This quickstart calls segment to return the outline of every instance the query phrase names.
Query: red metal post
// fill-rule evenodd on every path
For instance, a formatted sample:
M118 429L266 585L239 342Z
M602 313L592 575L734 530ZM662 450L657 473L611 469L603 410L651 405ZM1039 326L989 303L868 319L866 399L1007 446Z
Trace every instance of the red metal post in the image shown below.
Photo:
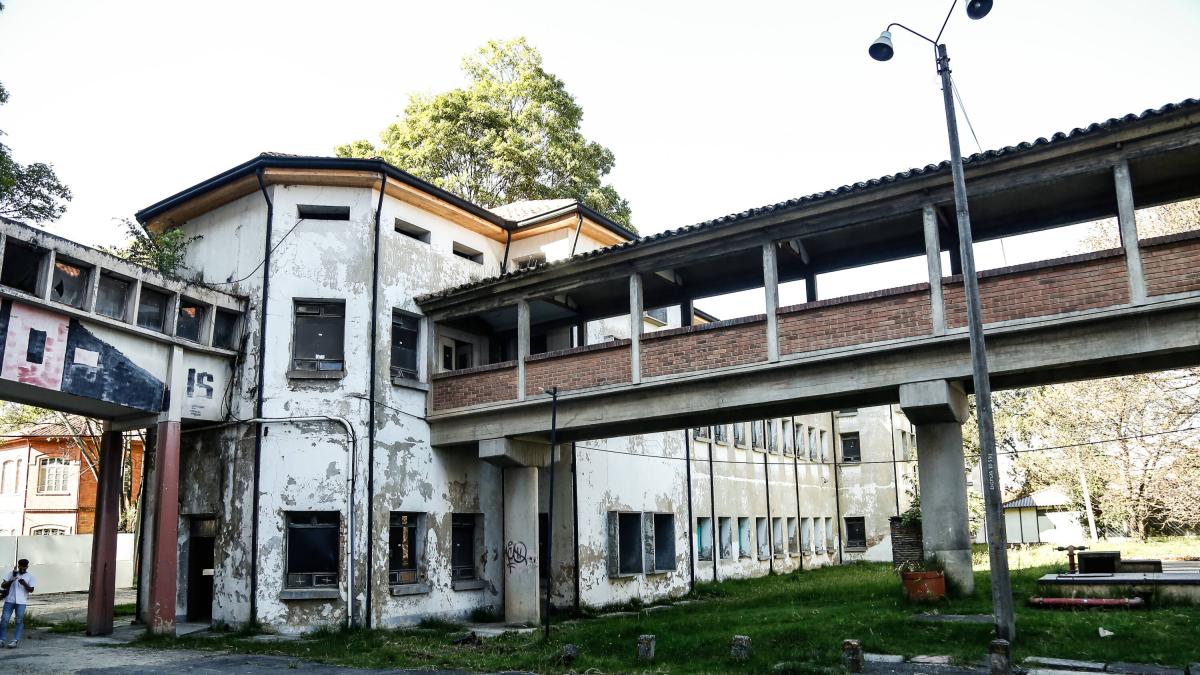
M89 585L86 630L88 635L107 635L113 633L117 536L118 531L123 443L121 432L112 431L111 424L105 422L100 441L100 453Z
M157 429L157 442L154 486L157 508L154 517L154 532L151 563L149 628L152 633L174 635L175 631L178 543L178 518L180 421L159 421Z

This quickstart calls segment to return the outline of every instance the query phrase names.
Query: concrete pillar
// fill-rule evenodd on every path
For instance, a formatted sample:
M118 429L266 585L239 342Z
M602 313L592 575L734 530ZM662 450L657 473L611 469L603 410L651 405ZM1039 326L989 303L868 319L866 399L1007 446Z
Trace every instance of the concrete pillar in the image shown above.
M1118 220L1121 244L1124 249L1130 295L1131 304L1143 304L1146 299L1146 289L1140 254L1136 224L1135 209L1128 163L1126 160L1121 160L1114 168L1114 176L1118 208Z
M540 586L538 552L538 468L534 466L515 466L504 469L503 519L505 536L504 593L505 623L512 624L538 625L540 621Z
M773 362L779 361L779 344L777 311L779 306L778 295L778 271L776 249L774 242L766 242L762 248L764 289L765 293L768 361Z
M630 276L629 281L630 315L631 359L631 380L633 384L641 383L640 354L640 341L644 326L643 316L644 310L643 299L642 280L640 275L635 273Z
M926 205L923 210L923 222L930 291L931 317L934 335L941 335L945 333L945 325L943 292L941 283L942 275L940 251L941 251L938 230L937 215L932 205Z
M530 353L530 307L527 301L522 300L517 302L517 348L518 370L518 400L526 400L526 359Z
M804 275L806 298L806 302L815 302L818 298L818 293L816 275L810 268Z
M944 566L947 580L961 594L970 594L974 591L964 458L962 440L962 424L967 418L968 410L966 396L958 384L942 380L901 385L900 390L900 404L906 416L916 427L923 544L926 557L938 559Z
M123 453L122 432L112 430L111 423L105 421L100 441L100 455L88 596L88 604L86 622L88 635L110 635L113 631L116 555L121 487L121 473Z
M681 302L680 306L681 320L681 326L685 327L693 325L695 320L695 315L694 300L690 298Z
M153 633L175 635L177 588L179 487L181 413L184 385L183 349L175 346L171 355L166 396L168 400L167 410L160 415L156 433L157 439L154 490L156 509L154 516L154 537L151 557L149 630Z

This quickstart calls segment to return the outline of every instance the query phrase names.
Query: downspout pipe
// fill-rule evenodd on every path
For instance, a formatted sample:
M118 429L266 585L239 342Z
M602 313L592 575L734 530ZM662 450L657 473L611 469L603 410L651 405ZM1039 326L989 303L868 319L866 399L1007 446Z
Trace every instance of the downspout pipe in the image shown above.
M711 530L713 542L713 554L712 558L713 562L713 583L719 582L718 563L720 557L719 540L719 520L715 508L715 479L713 455L715 448L715 443L710 446L708 456L708 464L710 480L710 516ZM726 436L727 441L732 441L732 436ZM732 430L726 428L727 433Z
M689 543L689 591L693 591L695 587L696 545L696 539L693 527L694 520L692 506L692 477L691 432L688 428L683 431L685 450L687 491L687 512L688 524L687 528ZM710 429L710 438L712 433Z
M570 255L572 258L575 254L581 231L584 220L582 212L578 214L578 220L571 248Z
M574 581L575 590L574 603L574 608L577 614L581 605L581 582L579 556L579 519L578 496L578 459L576 442L571 442L571 449L572 501L573 533L572 539L573 543Z
M844 538L842 534L843 524L840 506L840 489L839 476L840 472L838 460L838 438L837 427L834 412L830 411L831 431L831 446L833 462L833 470L835 489L835 504L836 526L839 534L837 538L838 550L838 559L839 565L844 564Z
M503 257L500 273L505 274L507 270L512 239L512 229L507 229L507 237Z
M896 431L894 420L893 406L889 403L888 407L889 415L889 423L891 438L891 450L894 485L894 491L896 516L900 516L899 484L898 479L898 469L896 457L896 445L895 441Z
M271 263L270 258L273 247L273 201L264 181L263 170L260 166L255 172L260 191L266 203L267 213L264 247L262 295L260 310L258 355L256 367L256 388L255 419L262 419L264 410L265 357L267 341L267 322L269 299ZM262 448L264 428L260 423L256 430L253 455L253 471L251 516L250 615L251 624L258 624L258 609L257 604L259 539L260 483Z
M367 513L366 600L366 628L370 629L373 623L372 614L373 585L374 519L374 463L373 459L376 435L376 401L379 375L377 371L380 253L382 227L381 218L387 179L386 173L380 172L379 195L375 214L372 261L371 312L368 344L369 362L369 372L367 440ZM353 609L357 601L351 594L349 609L352 627L358 625L353 619ZM350 563L354 563L354 550L355 534L353 530L349 534L351 554ZM353 513L355 496L352 491L346 509Z
M799 444L796 440L797 436L797 430L796 417L791 417L792 423L791 427L793 436L793 453L794 483L796 499L796 516L797 538L801 537L802 526L799 479L798 466ZM803 553L801 549L799 556L799 569L804 570Z
M769 475L769 450L763 453L764 463L764 490L766 498L768 545L768 551L769 573L774 574L774 531L771 507ZM768 420L764 423L770 423L775 420Z

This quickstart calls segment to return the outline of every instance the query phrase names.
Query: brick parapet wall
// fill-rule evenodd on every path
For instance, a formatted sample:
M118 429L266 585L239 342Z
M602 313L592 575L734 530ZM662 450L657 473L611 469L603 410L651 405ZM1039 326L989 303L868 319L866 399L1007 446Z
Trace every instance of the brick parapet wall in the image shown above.
M871 343L932 334L932 323L928 283L785 307L779 311L780 354L795 354L860 344Z
M430 406L432 410L443 410L495 402L514 400L518 397L516 361L510 361L472 368L433 374L430 390Z
M1147 295L1163 295L1200 290L1200 231L1191 231L1139 241L1146 285Z
M766 319L764 314L649 333L642 336L641 351L641 372L645 378L762 362L766 362Z
M894 565L900 565L906 563L920 563L924 558L921 528L919 524L907 526L903 524L900 517L891 517L890 525L892 557Z
M526 361L526 395L542 394L544 390L557 386L561 391L584 389L606 385L631 383L631 353L630 340L623 339L529 356Z

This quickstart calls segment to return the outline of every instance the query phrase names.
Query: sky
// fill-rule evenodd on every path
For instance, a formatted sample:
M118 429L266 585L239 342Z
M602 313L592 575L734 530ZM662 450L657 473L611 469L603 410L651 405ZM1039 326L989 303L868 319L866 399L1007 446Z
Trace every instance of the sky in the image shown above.
M561 78L584 110L583 133L613 150L617 166L607 179L631 202L634 223L644 235L939 161L948 156L940 90L930 48L917 38L895 30L896 56L884 64L869 59L866 47L892 21L935 35L950 2L941 0L674 2L328 2L248 0L210 2L6 0L0 16L0 78L12 97L0 110L0 128L19 162L50 162L75 195L65 216L48 230L88 244L115 244L124 238L114 221L265 151L329 155L337 144L360 138L375 140L414 92L436 92L462 85L461 59L490 39L524 36L543 53L545 68ZM956 7L945 34L957 85L982 149L1000 147L1199 95L1195 64L1200 63L1200 3L1195 0L1042 0L997 0L990 16L972 22ZM822 297L892 284L925 272L917 260L870 272L832 276L819 282ZM1045 240L980 246L980 269L1045 254ZM978 150L960 116L965 153ZM781 302L798 302L803 291L785 287ZM1071 234L1059 234L1053 245L1069 249Z

